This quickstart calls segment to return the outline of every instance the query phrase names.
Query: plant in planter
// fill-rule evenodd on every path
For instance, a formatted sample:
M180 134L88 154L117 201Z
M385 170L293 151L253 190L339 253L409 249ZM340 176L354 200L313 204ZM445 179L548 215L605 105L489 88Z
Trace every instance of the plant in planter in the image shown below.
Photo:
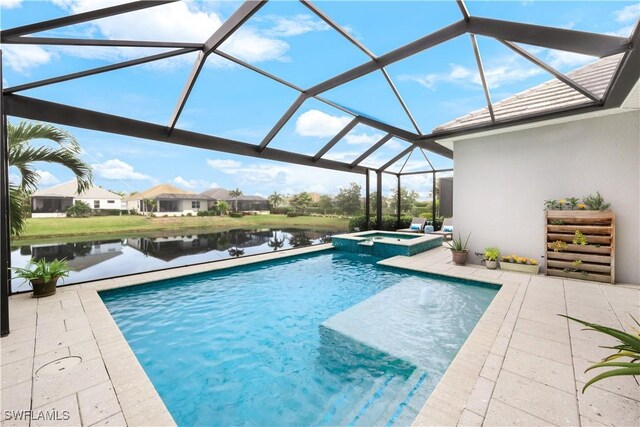
M611 377L622 376L632 376L638 382L636 377L640 375L640 330L636 330L633 334L628 333L622 330L608 327L588 322L564 315L560 315L585 326L585 331L596 331L617 339L620 344L613 346L602 346L600 347L618 351L587 368L585 372L600 368L616 368L610 369L597 375L587 382L583 388L582 393L591 385L597 382ZM633 321L640 327L640 323L632 316Z
M464 244L460 234L458 234L458 238L452 238L451 242L446 242L452 252L452 259L455 264L461 265L465 265L468 255L468 251L467 247L470 236L470 233L464 242Z
M597 192L595 196L591 195L583 197L583 201L586 206L587 210L596 210L603 211L609 209L611 203L605 203L604 198Z
M488 247L490 248L485 248L483 257L485 261L485 265L488 269L492 269L492 270L497 268L498 259L500 255L499 249L495 247Z
M507 270L532 274L538 274L539 270L539 266L537 260L519 256L515 255L508 256L502 256L500 263L500 269Z
M576 230L573 238L572 243L576 245L587 245L588 243L586 236L579 230Z
M566 199L568 205L571 210L575 210L576 209L578 205L579 199L574 197L570 197Z
M550 210L557 210L562 209L562 204L559 203L559 201L553 200L546 200L545 203L545 209Z
M561 252L567 250L568 246L569 245L565 242L560 240L557 240L551 243L548 243L548 248L553 250L555 252Z
M60 260L56 259L48 263L44 258L38 261L30 261L26 268L14 268L16 276L30 282L33 290L33 297L44 297L52 295L56 293L56 285L59 278L68 276L71 269L65 259Z

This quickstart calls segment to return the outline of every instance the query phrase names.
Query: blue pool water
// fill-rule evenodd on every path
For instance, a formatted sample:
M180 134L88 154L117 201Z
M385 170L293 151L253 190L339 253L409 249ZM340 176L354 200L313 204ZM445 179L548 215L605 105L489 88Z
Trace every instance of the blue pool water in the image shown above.
M257 425L261 426L306 425L408 425L430 393L496 293L496 288L478 286L377 266L378 259L346 252L332 251L105 292L101 296L178 425ZM321 322L400 282L419 283L430 288L431 297L446 300L446 310L424 308L425 330L433 341L433 368L418 368L403 360L398 360L321 327Z

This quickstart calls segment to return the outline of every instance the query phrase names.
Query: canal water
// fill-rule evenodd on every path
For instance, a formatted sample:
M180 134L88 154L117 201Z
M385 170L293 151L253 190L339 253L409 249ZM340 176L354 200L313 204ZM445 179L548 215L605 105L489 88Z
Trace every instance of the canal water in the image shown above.
M330 242L333 232L313 230L259 229L261 230L233 230L213 233L181 234L158 237L132 237L66 242L62 238L60 242L12 246L11 262L13 267L25 267L31 259L40 260L66 259L73 270L68 277L59 281L58 286L142 272L264 253L317 244ZM13 279L12 284L12 292L30 291L30 285L21 279Z

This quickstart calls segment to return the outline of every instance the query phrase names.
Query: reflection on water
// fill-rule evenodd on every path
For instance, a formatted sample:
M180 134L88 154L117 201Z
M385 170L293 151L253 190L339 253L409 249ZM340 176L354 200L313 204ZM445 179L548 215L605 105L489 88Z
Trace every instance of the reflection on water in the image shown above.
M65 258L73 270L67 278L60 281L59 285L69 284L135 273L151 271L166 268L244 256L292 248L330 242L332 233L308 230L280 230L263 229L259 230L234 230L222 232L158 237L131 237L119 239L96 240L68 243L47 243L22 246L12 246L12 267L24 267L30 259L37 260L44 259L48 261ZM12 283L12 291L17 292L30 290L29 285L20 279L14 279Z

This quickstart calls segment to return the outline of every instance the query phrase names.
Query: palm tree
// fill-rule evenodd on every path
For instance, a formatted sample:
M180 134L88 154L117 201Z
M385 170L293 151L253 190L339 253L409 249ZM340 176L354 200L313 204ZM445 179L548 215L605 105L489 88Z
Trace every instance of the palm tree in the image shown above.
M57 164L69 168L76 176L78 194L88 189L92 183L92 170L89 164L80 159L81 148L76 139L69 133L50 124L21 122L17 125L7 122L8 156L9 165L17 168L21 176L19 184L10 183L10 227L12 236L19 235L24 229L25 223L24 219L26 215L28 206L25 199L36 190L39 176L33 164L37 162L44 162ZM35 147L30 144L35 140L48 140L54 142L60 146L55 148L45 146Z
M238 198L242 196L243 194L243 192L238 188L237 188L234 190L229 191L229 196L234 198L235 200L235 212L238 212Z
M275 210L280 204L284 202L284 196L274 191L268 198L269 202L273 208Z

